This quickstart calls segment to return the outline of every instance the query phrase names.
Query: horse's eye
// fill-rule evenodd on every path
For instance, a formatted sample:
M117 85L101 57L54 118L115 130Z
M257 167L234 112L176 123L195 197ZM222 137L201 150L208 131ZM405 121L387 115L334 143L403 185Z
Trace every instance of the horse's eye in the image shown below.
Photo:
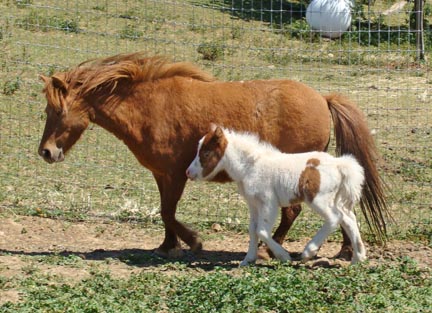
M204 158L208 158L210 155L210 151L203 151L202 155Z

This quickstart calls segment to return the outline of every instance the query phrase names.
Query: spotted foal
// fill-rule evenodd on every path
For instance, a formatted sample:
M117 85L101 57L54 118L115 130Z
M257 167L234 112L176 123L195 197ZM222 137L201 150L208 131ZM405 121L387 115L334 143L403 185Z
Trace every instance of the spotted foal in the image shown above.
M325 221L323 226L306 246L302 254L302 261L315 257L324 240L341 224L353 243L353 264L366 259L366 250L361 238L353 208L360 198L364 181L364 170L352 156L346 155L337 158L323 152L314 152L294 154L284 154L268 143L261 142L257 136L245 133L238 133L212 124L211 130L199 141L197 154L185 173L192 180L210 180L221 171L225 171L237 184L240 192L245 198L250 210L250 218L249 231L250 239L248 252L240 265L244 266L256 261L257 255L258 240L263 241L280 261L291 261L289 253L271 237L271 230L276 220L278 208L298 203L304 202L322 217Z

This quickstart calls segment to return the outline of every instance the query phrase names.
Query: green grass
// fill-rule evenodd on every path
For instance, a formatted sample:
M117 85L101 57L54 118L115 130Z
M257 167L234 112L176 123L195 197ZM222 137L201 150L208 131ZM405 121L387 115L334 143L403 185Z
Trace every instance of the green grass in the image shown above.
M231 270L220 268L208 273L179 264L170 265L170 270L177 271L177 275L166 275L164 266L157 272L144 272L121 279L113 277L109 272L94 271L89 277L75 284L65 283L58 276L37 274L33 276L10 279L0 276L0 291L15 288L23 295L23 300L16 303L8 302L0 306L1 312L139 312L290 312L294 311L311 312L384 312L390 310L396 312L419 312L429 310L432 304L432 282L429 269L420 269L411 259L404 259L392 265L366 266L354 266L346 268L317 268L313 270L301 266L273 265Z

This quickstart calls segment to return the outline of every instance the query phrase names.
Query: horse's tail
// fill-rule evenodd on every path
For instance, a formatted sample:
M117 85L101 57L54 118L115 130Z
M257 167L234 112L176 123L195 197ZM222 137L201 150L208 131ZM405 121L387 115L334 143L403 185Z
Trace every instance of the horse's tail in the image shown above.
M363 194L360 201L360 207L368 225L379 241L384 242L387 236L386 218L392 218L387 206L385 194L385 184L379 175L376 163L378 158L378 153L374 141L362 112L356 105L346 98L338 94L325 95L330 110L334 126L334 131L336 139L336 155L349 154L353 155L364 169L365 179L365 183L363 189Z
M362 194L362 188L364 184L365 179L364 174L364 170L354 157L350 155L344 155L337 159L337 166L340 173L341 173L342 179L340 191L338 194L339 198L343 201L348 210L351 210L355 204L356 204L361 200Z

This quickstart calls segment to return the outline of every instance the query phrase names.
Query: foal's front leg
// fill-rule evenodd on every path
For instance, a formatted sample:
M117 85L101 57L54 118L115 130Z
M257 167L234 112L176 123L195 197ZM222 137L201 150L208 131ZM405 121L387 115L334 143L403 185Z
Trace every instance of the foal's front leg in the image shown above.
M292 260L288 252L277 242L271 237L271 230L275 222L277 215L278 209L277 205L265 204L258 208L258 214L257 227L256 232L260 240L264 242L271 251L275 257L283 262L290 261Z
M240 264L240 266L246 266L250 264L255 262L257 258L258 246L258 238L256 230L257 228L257 214L258 216L257 208L250 204L249 205L250 222L249 225L249 246L248 251L244 259Z

